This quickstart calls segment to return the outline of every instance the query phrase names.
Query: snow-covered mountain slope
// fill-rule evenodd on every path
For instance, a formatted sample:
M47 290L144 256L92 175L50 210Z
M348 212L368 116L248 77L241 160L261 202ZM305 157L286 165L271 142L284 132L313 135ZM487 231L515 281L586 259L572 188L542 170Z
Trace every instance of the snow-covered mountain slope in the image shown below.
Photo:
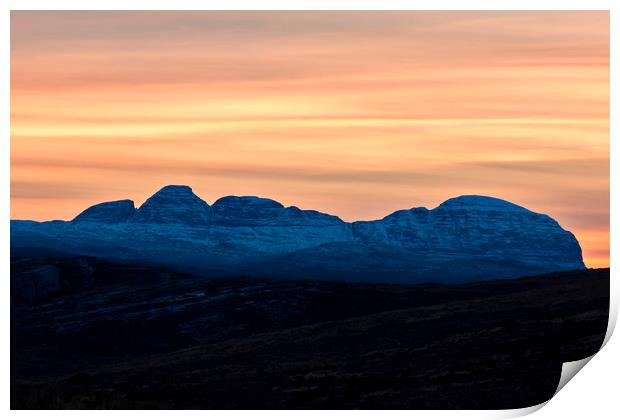
M169 185L164 187L144 202L137 211L131 221L135 223L162 224L180 224L201 226L209 223L211 216L211 211L210 207L206 202L195 195L190 187L186 186Z
M136 214L136 209L132 200L119 200L117 201L105 202L91 206L85 210L73 219L73 222L89 222L112 223L119 223L126 222Z
M284 206L273 200L255 197L223 197L210 206L185 186L166 186L136 209L129 199L95 205L84 211L71 222L51 222L11 221L11 247L35 247L113 259L145 261L203 273L265 275L287 278L315 278L355 281L360 280L394 282L443 281L454 282L485 279L506 278L584 268L580 247L575 237L551 218L500 199L480 196L463 196L447 200L435 209L417 208L402 210L376 221L347 223L335 216Z

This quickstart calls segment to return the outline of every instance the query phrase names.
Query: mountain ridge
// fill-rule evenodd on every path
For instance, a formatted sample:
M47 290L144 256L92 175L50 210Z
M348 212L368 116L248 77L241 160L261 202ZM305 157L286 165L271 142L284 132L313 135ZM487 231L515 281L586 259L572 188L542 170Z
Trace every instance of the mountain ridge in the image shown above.
M221 197L217 199L210 205L196 195L191 187L184 185L168 185L163 187L149 198L140 207L135 208L136 214L143 206L148 208L152 199L167 196L176 202L185 195L185 198L192 196L204 203L209 210L213 211L213 207L220 207L233 200L250 204L255 204L262 203L270 207L285 209L293 209L308 212L318 213L336 218L346 223L369 222L373 222L385 219L399 212L416 211L432 211L442 208L491 208L507 210L525 210L533 213L540 214L506 200L489 196L469 194L457 196L447 199L432 209L422 206L396 210L380 219L360 220L346 222L337 216L315 210L303 210L296 206L285 206L276 200L269 198L250 195L246 196L240 196L230 195ZM121 199L99 203L89 207L76 216L73 220L76 220L93 208L110 204L130 203L134 206L134 201L130 199Z
M203 273L210 270L235 274L260 274L285 278L313 277L348 281L352 277L363 280L413 283L426 280L456 282L480 279L508 278L584 268L579 241L552 218L498 198L475 195L466 195L448 199L433 209L418 207L394 212L379 220L346 222L336 216L292 206L286 207L275 200L253 196L224 196L210 205L193 193L189 186L171 185L162 188L136 209L131 199L106 202L89 207L71 221L39 222L11 221L11 247L30 247L45 243L49 248L105 258L141 260L190 269Z

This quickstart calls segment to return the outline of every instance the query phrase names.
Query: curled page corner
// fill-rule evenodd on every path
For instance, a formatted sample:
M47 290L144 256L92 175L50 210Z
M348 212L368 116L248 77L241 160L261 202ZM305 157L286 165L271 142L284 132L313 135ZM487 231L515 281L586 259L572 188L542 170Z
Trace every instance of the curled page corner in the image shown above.
M557 387L554 396L591 360L596 354L596 353L588 357L579 360L563 363L560 379ZM609 319L606 334L602 344L601 349L607 344L612 335L617 323L618 307L618 297L612 293L610 297Z
M618 311L620 304L620 298L618 295L618 293L610 293L610 299L609 314L608 325L605 337L602 344L601 348L605 346L608 342L612 335L614 330L617 323ZM611 292L613 292L614 289L610 281Z
M528 407L521 408L515 409L511 409L503 410L497 413L497 415L493 418L498 418L505 419L522 417L533 413L539 410L545 406L549 401L549 400L539 404Z
M554 397L577 373L596 355L592 355L583 359L563 363L562 368L560 379L558 385L554 394Z
M581 369L596 355L592 355L583 359L563 363L559 382L553 396L557 395L557 394ZM526 416L539 410L545 406L553 397L551 399L533 406L516 409L505 410L496 418L516 418Z

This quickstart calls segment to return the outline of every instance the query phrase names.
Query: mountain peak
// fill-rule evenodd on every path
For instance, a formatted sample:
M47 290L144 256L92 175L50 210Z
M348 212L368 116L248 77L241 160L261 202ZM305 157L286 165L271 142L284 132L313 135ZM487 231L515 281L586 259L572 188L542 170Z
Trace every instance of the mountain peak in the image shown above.
M186 185L178 185L170 184L172 185L167 185L161 188L155 195L158 194L173 194L171 193L177 194L181 193L186 194L193 193L193 191L191 187Z
M281 216L284 209L283 205L275 200L253 196L226 196L217 200L212 207L215 224L232 226L233 225L253 225L278 220Z
M110 223L120 223L125 222L135 215L136 211L133 200L126 199L100 203L92 206L83 211L71 221L74 222L87 222Z
M463 195L457 197L451 198L445 201L438 206L437 209L458 209L479 210L512 211L529 211L525 208L505 200L489 196L475 195Z
M276 208L283 208L282 204L274 200L268 198L264 198L255 196L226 196L220 198L214 202L213 207L220 206L251 206L255 207Z
M135 217L131 220L138 223L159 223L190 224L194 225L207 224L210 219L210 208L208 204L193 193L192 189L188 186L182 185L169 185L162 188L143 203L137 211Z

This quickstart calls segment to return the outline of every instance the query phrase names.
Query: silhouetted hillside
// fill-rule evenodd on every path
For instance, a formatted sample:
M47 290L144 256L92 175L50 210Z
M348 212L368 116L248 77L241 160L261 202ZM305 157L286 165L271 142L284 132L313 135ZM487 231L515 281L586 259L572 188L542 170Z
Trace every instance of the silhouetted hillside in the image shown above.
M557 385L562 362L584 358L599 350L607 327L609 293L609 269L585 270L520 279L456 285L422 284L413 286L382 284L309 281L280 281L240 277L209 279L146 266L113 264L90 258L18 256L11 261L11 407L16 408L516 408L537 404L552 397ZM57 283L37 286L37 279L49 279L52 272Z

